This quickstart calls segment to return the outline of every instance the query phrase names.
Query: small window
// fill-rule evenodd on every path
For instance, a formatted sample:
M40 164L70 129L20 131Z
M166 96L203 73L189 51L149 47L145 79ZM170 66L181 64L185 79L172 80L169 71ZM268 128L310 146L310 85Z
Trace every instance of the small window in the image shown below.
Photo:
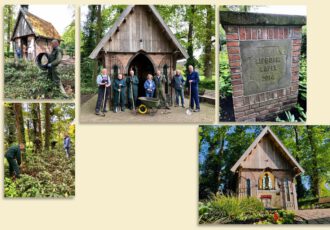
M290 201L290 192L289 181L287 177L285 180L285 185L286 193L287 201Z
M251 195L251 188L250 179L247 179L246 182L247 192L247 196L250 197Z
M275 178L274 176L271 172L267 171L260 175L259 180L259 189L264 190L270 190L275 189L275 182L274 184Z

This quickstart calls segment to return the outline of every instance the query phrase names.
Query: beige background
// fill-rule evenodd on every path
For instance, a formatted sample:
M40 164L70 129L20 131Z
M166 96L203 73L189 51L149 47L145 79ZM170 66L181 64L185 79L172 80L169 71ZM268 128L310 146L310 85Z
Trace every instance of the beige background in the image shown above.
M198 154L197 125L76 125L76 198L69 200L24 200L20 199L12 200L3 198L3 189L0 190L0 228L45 230L72 229L141 229L145 230L164 229L210 229L209 226L197 226ZM226 0L222 0L220 4L273 4L308 5L308 124L330 124L330 75L328 70L330 49L329 42L329 15L330 2L323 0ZM164 3L168 4L207 3L219 5L220 1L203 0L195 1L150 0L137 3ZM88 4L93 1L80 1L76 0L66 1L48 1L52 3ZM0 43L3 43L3 28L2 21L3 11L1 10L0 35ZM0 45L1 59L0 77L3 73L3 46ZM242 226L215 226L216 229L237 228L242 228ZM79 86L79 65L76 65L76 85ZM3 129L3 106L0 105L1 129ZM78 116L80 98L76 98L76 115ZM1 78L1 104L3 104L3 78ZM3 167L0 167L0 183L2 187L3 175ZM5 4L20 2L7 0L0 3L1 7ZM79 61L79 43L76 43L76 56ZM32 1L21 1L27 3L43 3L47 1ZM119 3L119 1L97 1L101 3ZM120 1L121 4L136 3L136 1ZM293 226L297 228L304 228L308 226ZM4 136L0 135L1 146ZM77 87L76 96L80 88Z

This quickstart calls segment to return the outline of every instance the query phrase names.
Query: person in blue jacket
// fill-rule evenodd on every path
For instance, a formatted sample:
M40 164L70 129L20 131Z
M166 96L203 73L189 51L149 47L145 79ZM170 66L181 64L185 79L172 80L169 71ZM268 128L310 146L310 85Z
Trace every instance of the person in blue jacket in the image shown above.
M16 178L20 178L20 170L19 166L21 165L21 151L23 151L25 147L23 143L20 144L11 146L7 151L5 155L5 159L6 158L9 165L9 172L11 177Z
M144 86L146 94L146 97L151 97L151 99L154 95L154 92L156 87L155 82L151 79L154 77L150 74L147 75L147 80L145 81Z
M176 100L175 101L175 107L179 106L179 100L181 97L181 104L184 109L184 96L183 89L185 81L183 78L183 77L180 70L176 70L175 74L172 80L172 87L174 87L175 91Z
M70 138L67 132L64 137L64 139L63 144L67 159L68 158L70 158L70 144L71 146L70 142Z
M198 89L199 81L199 75L197 71L195 71L193 66L189 64L188 69L188 73L187 77L186 86L188 88L188 92L191 84L191 93L190 108L195 112L200 112L199 95ZM196 105L196 109L194 111L194 104Z

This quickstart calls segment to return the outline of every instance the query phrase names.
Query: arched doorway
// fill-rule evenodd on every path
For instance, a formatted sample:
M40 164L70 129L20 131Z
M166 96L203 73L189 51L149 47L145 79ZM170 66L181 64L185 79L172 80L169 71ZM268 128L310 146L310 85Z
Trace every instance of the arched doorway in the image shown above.
M154 75L155 69L154 71L154 66L150 60L146 55L142 53L138 53L129 63L128 74L131 69L133 69L135 73L139 78L139 86L138 97L145 96L144 84L147 79L147 75L150 74Z

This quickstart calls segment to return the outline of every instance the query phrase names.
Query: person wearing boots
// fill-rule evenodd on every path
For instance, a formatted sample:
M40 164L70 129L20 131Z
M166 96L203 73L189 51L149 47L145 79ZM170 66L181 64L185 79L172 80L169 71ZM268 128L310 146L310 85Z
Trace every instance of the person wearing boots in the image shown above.
M124 79L122 74L118 74L118 75L117 79L115 79L113 88L114 90L114 112L117 112L116 109L119 105L121 107L121 111L125 112L125 104L126 100L125 93L126 83Z
M183 89L185 81L183 78L183 77L180 70L176 70L176 72L172 80L172 87L174 87L175 91L176 100L175 101L175 105L176 107L179 106L179 99L181 99L181 105L184 109L184 96Z
M21 151L23 151L25 147L23 143L18 144L20 145L14 145L9 148L6 153L5 156L9 165L9 172L11 177L16 178L20 178L20 167L19 167L21 164Z
M96 80L98 87L98 96L96 105L95 112L96 115L100 115L100 110L102 110L102 112L107 112L106 107L107 98L109 97L111 82L110 78L107 73L107 69L105 68L101 70L101 74L98 75ZM103 106L103 108L100 107Z
M188 68L188 72L186 84L187 89L190 90L190 85L191 87L191 95L190 108L195 112L200 112L199 95L198 89L200 78L199 80L199 75L197 71L195 71L193 66L189 64ZM194 111L194 105L196 105L196 109Z
M133 70L131 70L128 77L126 78L126 82L128 94L128 107L130 110L133 109L133 101L135 106L137 105L138 92L139 82L139 78L135 75ZM133 92L133 96L132 94Z
M156 75L154 76L154 80L156 87L155 93L156 97L156 98L160 99L160 104L165 105L165 109L170 109L168 104L166 100L165 89L165 84L168 84L167 80L161 73L159 69L156 71Z

